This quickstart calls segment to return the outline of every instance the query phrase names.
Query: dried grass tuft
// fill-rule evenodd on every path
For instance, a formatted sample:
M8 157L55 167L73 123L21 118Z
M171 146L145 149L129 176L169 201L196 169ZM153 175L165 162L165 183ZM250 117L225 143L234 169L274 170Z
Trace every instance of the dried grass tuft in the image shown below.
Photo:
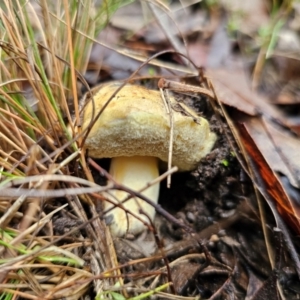
M117 279L111 279L100 274L107 269L113 267L110 235L100 220L95 204L87 194L104 188L95 184L87 168L84 155L80 149L80 141L72 138L66 125L71 122L71 112L75 111L75 115L79 123L78 98L82 96L78 92L85 83L82 75L86 70L93 41L99 32L105 25L111 13L118 8L119 1L106 1L101 7L91 0L83 1L68 0L60 1L47 1L3 0L0 5L0 188L0 282L1 299L79 299L92 285L97 293L102 291L104 287L113 285ZM61 231L59 237L53 234ZM119 273L115 270L112 275Z

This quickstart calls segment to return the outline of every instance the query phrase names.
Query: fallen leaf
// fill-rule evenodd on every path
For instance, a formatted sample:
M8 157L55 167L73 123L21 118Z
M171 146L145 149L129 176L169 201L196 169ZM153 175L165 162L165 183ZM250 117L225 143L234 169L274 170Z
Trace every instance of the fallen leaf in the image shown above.
M284 123L285 121L284 117L281 111L275 107L270 104L266 98L254 91L250 87L250 79L246 75L244 70L235 68L236 69L209 69L207 73L211 79L213 83L215 89L220 100L224 103L228 105L236 108L240 111L252 116L260 114L263 114L279 120Z
M223 66L226 66L230 56L232 46L226 28L226 20L224 17L223 20L220 20L220 23L214 32L210 43L210 49L209 54L207 58L207 63L206 61L205 65L207 68L219 68Z
M278 212L283 218L294 230L298 234L300 234L300 211L299 206L295 206L285 191L278 177L267 162L263 155L256 144L251 135L251 131L248 130L247 123L238 125L238 127L243 144L248 154L256 165L258 174L254 174L255 183L258 189L263 196L269 195L274 201ZM260 177L264 181L260 183ZM254 168L252 172L255 172Z
M280 129L267 119L263 117L261 118L244 118L244 124L256 145L273 171L279 172L287 176L294 187L300 188L300 140L294 137L285 130Z

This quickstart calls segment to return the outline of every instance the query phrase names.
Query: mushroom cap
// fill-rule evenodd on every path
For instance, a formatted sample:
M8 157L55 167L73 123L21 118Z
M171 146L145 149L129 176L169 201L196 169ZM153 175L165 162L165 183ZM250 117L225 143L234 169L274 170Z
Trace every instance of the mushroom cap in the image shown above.
M157 157L162 161L167 162L168 158L170 134L170 117L166 110L165 105L159 91L151 90L141 86L126 84L113 98L93 126L86 140L85 145L89 150L89 156L96 158L109 158L123 156L150 156ZM210 152L216 140L216 135L210 131L209 124L207 120L197 115L193 110L182 104L177 102L174 97L170 96L173 118L173 140L172 165L178 166L179 170L185 171L194 169L202 158ZM83 115L82 126L83 130L87 128L90 123L94 113L94 117L105 104L116 90L123 83L117 82L113 82L100 86L92 100L87 103Z

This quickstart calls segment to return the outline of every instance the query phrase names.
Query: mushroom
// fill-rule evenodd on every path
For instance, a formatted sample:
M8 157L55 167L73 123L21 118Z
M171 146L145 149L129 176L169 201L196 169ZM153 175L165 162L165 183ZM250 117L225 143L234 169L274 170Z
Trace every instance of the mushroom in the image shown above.
M96 158L111 158L110 173L117 182L133 190L138 191L151 181L159 176L159 164L168 162L170 127L170 117L167 112L159 91L151 90L141 86L127 84L116 94L92 127L84 145L89 151L90 156ZM199 116L191 109L175 100L174 97L170 97L173 117L173 140L172 163L182 171L188 171L194 169L202 158L210 152L216 140L216 135L210 131L209 124L207 120ZM145 225L132 215L127 214L122 208L116 207L112 203L104 201L104 212L110 209L108 220L112 234L116 236L123 236L127 233L137 234L145 230ZM94 96L94 103L88 102L84 111L82 125L83 131L90 123L94 112L98 112L106 103L111 96L122 83L118 82L111 82L100 87ZM148 216L153 221L155 214L155 209L149 204L138 198L133 198L123 203L124 207L139 217L149 224ZM157 204L159 193L159 184L157 183L143 191L142 194ZM116 190L104 196L115 203L121 202L129 195L123 191ZM140 213L141 207L148 217Z

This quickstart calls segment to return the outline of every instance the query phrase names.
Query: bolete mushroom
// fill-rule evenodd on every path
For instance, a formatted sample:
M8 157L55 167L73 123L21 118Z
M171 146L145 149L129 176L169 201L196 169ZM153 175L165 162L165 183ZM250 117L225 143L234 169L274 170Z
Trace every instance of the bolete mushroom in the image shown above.
M116 181L136 191L142 188L159 175L159 162L168 162L170 127L170 117L167 112L159 91L151 90L141 86L127 84L116 94L95 123L88 135L85 144L90 156L96 158L111 158L110 173ZM216 135L210 131L209 124L207 120L199 116L191 109L170 97L173 117L173 140L172 163L183 171L193 170L202 158L210 152L216 140ZM116 236L123 236L127 233L137 234L145 229L145 225L136 218L126 214L122 208L117 207L110 210L110 226L112 234ZM101 86L94 96L94 105L91 100L84 109L82 126L84 130L90 124L93 112L98 112L122 83L118 82L112 82ZM147 223L149 222L147 217L139 213L141 207L153 221L156 210L141 199L133 198L124 203L124 207L137 215ZM157 204L159 192L159 184L155 184L141 193ZM115 203L121 202L128 196L126 192L117 190L105 196ZM105 200L104 211L111 209L114 205Z

